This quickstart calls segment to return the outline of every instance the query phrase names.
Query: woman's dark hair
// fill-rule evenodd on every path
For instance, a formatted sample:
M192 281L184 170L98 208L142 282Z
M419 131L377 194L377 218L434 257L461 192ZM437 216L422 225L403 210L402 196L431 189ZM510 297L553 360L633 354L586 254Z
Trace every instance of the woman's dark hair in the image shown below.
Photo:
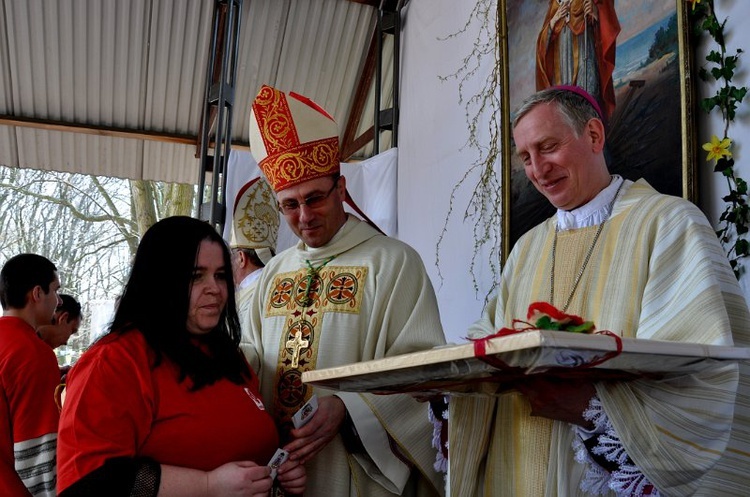
M241 384L244 378L250 377L250 371L238 348L241 334L236 309L229 251L224 241L214 228L205 222L182 215L163 219L152 226L144 235L138 247L128 281L118 303L110 329L110 333L124 333L133 330L139 330L156 353L156 367L164 355L177 364L180 372L179 382L190 377L195 391L222 378ZM221 245L227 279L227 303L216 328L206 335L198 337L189 333L186 327L188 316L192 277L200 245L204 239Z

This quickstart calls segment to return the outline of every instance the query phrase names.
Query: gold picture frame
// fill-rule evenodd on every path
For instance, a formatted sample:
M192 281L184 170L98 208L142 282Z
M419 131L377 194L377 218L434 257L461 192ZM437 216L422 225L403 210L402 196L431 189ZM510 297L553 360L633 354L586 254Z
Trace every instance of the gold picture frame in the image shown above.
M681 196L694 202L698 199L695 175L695 123L688 13L688 3L683 0L601 0L596 2L599 25L583 30L584 43L598 44L595 70L605 69L592 80L599 81L599 98L607 118L607 156L610 172L632 180L644 178L655 188L663 193ZM564 70L554 66L548 48L555 46L550 40L552 14L565 2L576 4L580 14L584 0L500 0L500 34L503 67L502 164L503 186L503 262L521 235L553 214L556 210L530 183L513 148L511 124L514 112L526 97L547 85L568 83L554 80ZM569 17L558 15L555 25L575 19L577 7L571 6ZM613 67L611 58L600 54L605 51L616 53ZM621 28L614 37L613 14Z

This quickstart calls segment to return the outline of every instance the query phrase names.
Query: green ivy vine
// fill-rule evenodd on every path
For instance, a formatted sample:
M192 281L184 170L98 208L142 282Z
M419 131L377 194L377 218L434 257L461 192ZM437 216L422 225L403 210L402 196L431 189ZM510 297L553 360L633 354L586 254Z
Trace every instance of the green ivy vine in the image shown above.
M727 182L729 193L721 199L727 204L719 219L719 226L716 233L727 252L727 256L735 275L739 279L744 271L740 260L750 255L750 242L746 239L750 226L750 207L748 203L748 183L737 175L734 167L735 160L730 149L732 141L729 136L729 126L734 121L737 109L747 93L747 87L737 87L732 82L743 50L739 49L733 54L728 54L725 42L726 18L721 23L716 16L713 0L686 0L692 4L690 16L695 30L695 35L699 38L706 33L711 37L718 47L709 51L706 57L708 67L701 67L698 71L699 78L708 83L718 83L718 88L714 94L700 101L701 108L708 114L718 107L724 121L723 138L713 136L711 142L704 144L702 148L708 152L707 161L715 160L714 171L723 175Z

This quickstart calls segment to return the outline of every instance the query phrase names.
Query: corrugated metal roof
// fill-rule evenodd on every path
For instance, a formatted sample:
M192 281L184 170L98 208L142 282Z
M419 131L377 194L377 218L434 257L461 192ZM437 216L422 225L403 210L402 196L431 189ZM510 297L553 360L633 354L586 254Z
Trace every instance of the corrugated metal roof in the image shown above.
M0 11L0 101L0 164L12 166L175 182L197 183L199 171L196 145L200 127L214 6L213 0L3 0ZM232 134L233 142L247 144L249 105L262 84L269 84L283 90L300 92L318 102L336 118L343 135L378 14L374 6L347 0L243 0ZM390 70L393 43L384 43L384 95L391 95ZM373 126L373 93L371 89L356 136ZM157 141L131 133L170 135ZM361 158L373 154L371 145L358 152Z

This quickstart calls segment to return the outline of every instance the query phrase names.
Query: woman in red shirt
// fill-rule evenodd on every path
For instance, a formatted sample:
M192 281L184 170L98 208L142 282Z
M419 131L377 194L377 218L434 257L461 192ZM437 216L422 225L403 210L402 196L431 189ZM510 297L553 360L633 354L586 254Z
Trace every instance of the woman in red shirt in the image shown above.
M229 251L220 235L209 224L189 217L173 217L162 220L150 228L141 240L125 290L119 301L109 333L87 350L69 373L58 438L58 492L60 497L95 496L267 496L273 484L268 463L279 443L276 427L258 394L258 381L239 350L240 330L236 312ZM278 469L277 482L287 493L302 493L305 481L304 467L290 460Z

